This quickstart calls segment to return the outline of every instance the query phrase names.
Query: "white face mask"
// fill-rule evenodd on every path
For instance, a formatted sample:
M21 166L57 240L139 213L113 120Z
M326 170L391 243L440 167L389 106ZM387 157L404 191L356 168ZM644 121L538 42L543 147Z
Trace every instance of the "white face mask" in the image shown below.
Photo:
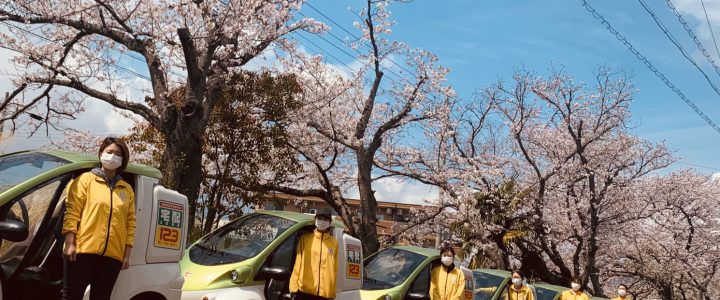
M453 262L453 257L443 256L441 259L442 264L445 266L450 266Z
M123 157L110 153L102 153L100 160L103 167L109 170L115 170L121 166L123 161Z
M572 290L578 292L576 291L580 290L581 285L577 283L572 282L574 283L571 284Z
M627 291L623 289L619 289L618 291L618 295L621 296L625 296L627 293Z
M517 287L521 286L522 284L522 279L518 278L512 278L512 283Z
M324 231L328 229L330 225L330 221L317 219L315 221L315 225L319 231Z

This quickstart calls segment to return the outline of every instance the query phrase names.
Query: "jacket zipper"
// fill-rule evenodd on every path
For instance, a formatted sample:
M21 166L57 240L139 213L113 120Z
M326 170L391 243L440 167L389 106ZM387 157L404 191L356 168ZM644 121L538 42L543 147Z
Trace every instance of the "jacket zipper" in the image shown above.
M445 270L446 272L445 291L446 289L445 297L442 298L447 299L448 299L448 288L447 283L450 273Z
M323 250L322 248L323 244L324 232L321 234L320 245L320 255L318 273L318 282L317 295L319 298L321 284L320 279L321 281L321 276L322 272L321 268L322 262L322 254Z
M113 188L109 186L110 192L110 205L108 221L108 225L107 230L106 239L103 251L101 255L102 256L104 256L106 252L108 246L111 227L112 214L113 210Z

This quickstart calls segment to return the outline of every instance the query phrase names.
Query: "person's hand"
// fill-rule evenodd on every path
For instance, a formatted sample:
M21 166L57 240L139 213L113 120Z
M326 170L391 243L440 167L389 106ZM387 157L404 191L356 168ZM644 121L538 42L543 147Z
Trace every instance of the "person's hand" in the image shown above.
M121 270L125 270L129 268L129 259L130 261L129 255L125 255L122 265Z
M65 238L65 242L63 254L65 258L69 261L73 262L76 261L76 248L75 243L74 234L70 233L68 233Z

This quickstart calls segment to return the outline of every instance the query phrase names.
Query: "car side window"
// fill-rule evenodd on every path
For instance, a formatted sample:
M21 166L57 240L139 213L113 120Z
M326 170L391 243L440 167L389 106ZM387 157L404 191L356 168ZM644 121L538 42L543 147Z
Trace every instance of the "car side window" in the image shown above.
M293 260L295 256L295 245L297 238L297 231L283 241L274 252L271 258L270 267L281 267L290 270L292 267Z
M423 269L413 281L412 285L408 291L408 293L428 293L429 291L430 276L431 268L432 264L427 264Z
M285 269L291 272L292 270L294 260L296 253L295 254L296 245L298 237L298 232L295 232L284 240L268 257L264 265L271 267L280 267ZM259 272L255 280L265 280L264 276Z

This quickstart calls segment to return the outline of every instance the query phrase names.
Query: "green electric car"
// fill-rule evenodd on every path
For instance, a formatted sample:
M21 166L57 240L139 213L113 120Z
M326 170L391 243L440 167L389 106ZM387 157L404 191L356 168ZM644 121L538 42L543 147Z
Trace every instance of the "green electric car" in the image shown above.
M71 152L48 150L32 150L0 155L0 299L60 299L63 282L63 260L62 256L63 238L61 234L67 187L77 176L100 165L97 155L90 155ZM131 185L135 193L136 219L136 235L129 268L121 272L116 282L112 299L151 299L156 300L179 299L183 282L178 263L185 247L187 227L187 197L160 185L161 172L157 169L137 164L129 164L121 177ZM166 214L168 221L163 220Z
M440 264L440 257L438 249L433 249L410 246L395 246L380 251L365 259L364 266L363 286L361 292L362 300L394 300L429 299L430 276L432 268ZM465 274L466 282L463 300L471 300L474 284L472 272L466 268L461 268Z
M510 281L511 273L507 271L494 269L474 269L473 273L475 284L475 292L472 300L495 300L499 299L503 289L505 288Z
M181 264L181 269L185 277L182 296L182 300L218 300L233 299L256 300L273 300L289 298L289 279L294 262L298 239L303 233L312 232L315 228L313 215L281 211L263 211L250 214L234 220L203 237L187 249ZM331 223L330 233L338 240L339 248L338 258L337 299L359 300L362 281L362 246L359 240L345 233L343 224L336 220Z
M570 289L562 286L553 285L544 283L536 283L532 285L535 287L537 295L537 300L556 300L560 299L561 293Z

